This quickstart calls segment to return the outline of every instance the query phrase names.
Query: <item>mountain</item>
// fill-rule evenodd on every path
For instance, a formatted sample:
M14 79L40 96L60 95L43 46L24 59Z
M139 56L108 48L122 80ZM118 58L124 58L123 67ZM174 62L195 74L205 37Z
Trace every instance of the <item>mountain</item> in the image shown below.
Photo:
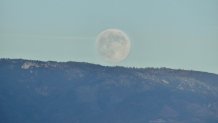
M218 123L218 75L210 73L196 71L178 70L163 68L137 68L113 67L109 67L86 63L72 62L56 62L50 61L46 62L17 59L0 59L0 123Z

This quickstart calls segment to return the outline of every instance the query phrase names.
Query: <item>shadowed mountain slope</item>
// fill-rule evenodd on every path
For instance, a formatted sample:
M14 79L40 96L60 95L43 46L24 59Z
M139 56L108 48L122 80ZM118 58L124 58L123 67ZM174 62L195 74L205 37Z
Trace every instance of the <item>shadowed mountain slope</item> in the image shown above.
M180 70L176 70L165 68L145 68L141 69L137 68L109 67L85 63L73 62L46 62L15 59L0 59L0 123L218 123L218 75L204 72Z

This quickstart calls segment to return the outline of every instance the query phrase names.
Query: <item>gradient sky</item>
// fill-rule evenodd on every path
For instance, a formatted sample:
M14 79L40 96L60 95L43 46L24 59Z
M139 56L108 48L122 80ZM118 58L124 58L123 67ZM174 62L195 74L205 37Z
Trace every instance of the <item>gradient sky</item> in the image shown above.
M218 0L0 0L0 58L19 58L39 60L74 61L88 62L105 65L110 65L96 55L95 40L98 33L108 28L117 28L122 30L127 33L132 42L132 47L130 55L127 59L118 65L124 66L147 67L166 67L179 69L196 70L218 73Z

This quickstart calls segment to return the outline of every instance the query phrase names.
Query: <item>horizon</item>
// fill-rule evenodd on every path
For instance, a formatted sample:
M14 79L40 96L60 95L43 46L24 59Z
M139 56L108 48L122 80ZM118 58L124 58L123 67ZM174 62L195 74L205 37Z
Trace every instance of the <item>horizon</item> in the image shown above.
M4 0L0 2L0 15L2 18L0 21L0 58L14 58L29 59L47 61L72 61L85 62L107 66L114 66L114 65L130 67L163 67L175 69L183 69L210 72L211 73L218 73L218 1L214 0L186 0L182 1L178 0L156 0L154 1L150 0L128 1L122 0L100 1L101 0L86 1L64 0L65 1L42 0L33 1L25 0ZM96 45L97 36L103 31L112 28L122 30L127 35L131 42L131 47L129 55L124 61L117 63L110 63L106 62L99 56Z
M46 61L42 60L38 60L28 59L16 58L10 59L12 58L0 58L0 60L20 60L30 62L40 62L45 63L49 62L62 63L78 63L85 64L94 65L102 67L106 67L115 68L117 67L129 69L133 68L136 69L165 69L169 70L182 71L195 72L206 73L218 75L218 73L214 73L206 71L202 71L190 69L175 68L163 67L140 67L128 66L112 65L103 65L94 63L78 61L61 61L47 60L49 61L45 60Z

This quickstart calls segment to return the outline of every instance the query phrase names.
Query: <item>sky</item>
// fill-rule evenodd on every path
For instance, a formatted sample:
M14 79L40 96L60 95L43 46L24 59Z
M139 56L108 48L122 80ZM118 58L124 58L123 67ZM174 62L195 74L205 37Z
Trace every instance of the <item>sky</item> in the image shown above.
M104 65L115 65L133 67L165 67L177 69L195 70L216 73L218 74L218 0L0 0L0 58L18 58L38 60L49 61L73 61L86 62ZM110 64L102 60L97 54L95 44L97 35L102 31L109 28L114 28L122 30L129 36L132 45L130 54L126 60L118 64Z

